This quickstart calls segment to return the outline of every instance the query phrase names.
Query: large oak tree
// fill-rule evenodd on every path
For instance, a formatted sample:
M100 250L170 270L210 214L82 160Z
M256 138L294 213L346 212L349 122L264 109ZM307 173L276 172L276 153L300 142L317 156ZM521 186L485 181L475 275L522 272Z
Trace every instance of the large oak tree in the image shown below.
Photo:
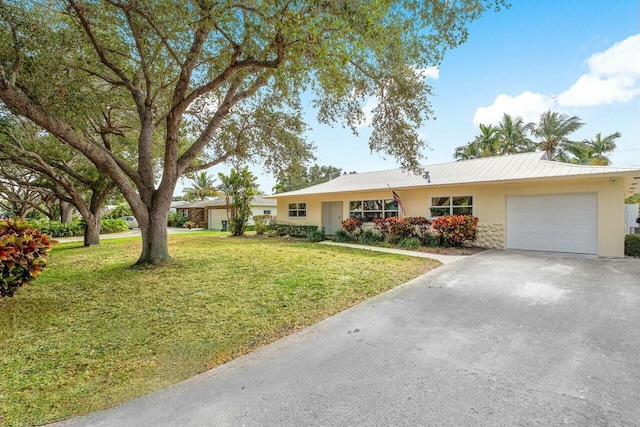
M301 94L312 93L320 122L344 124L354 130L364 119L362 107L368 96L376 97L369 148L397 158L403 167L416 169L423 144L416 131L432 114L428 100L431 90L421 77L421 69L438 65L444 52L467 39L467 24L488 9L501 6L503 0L325 0L218 1L210 0L147 2L128 0L94 0L18 1L0 0L0 100L15 114L24 116L55 135L61 142L81 152L115 183L130 205L142 229L143 247L138 263L156 263L168 259L166 224L173 191L180 175L210 167L236 155L260 156L262 164L276 172L307 155L311 147L299 138L274 138L274 133L291 118L301 119ZM123 150L114 150L104 143L88 124L92 117L108 114L114 99L130 120ZM242 115L263 126L243 129Z

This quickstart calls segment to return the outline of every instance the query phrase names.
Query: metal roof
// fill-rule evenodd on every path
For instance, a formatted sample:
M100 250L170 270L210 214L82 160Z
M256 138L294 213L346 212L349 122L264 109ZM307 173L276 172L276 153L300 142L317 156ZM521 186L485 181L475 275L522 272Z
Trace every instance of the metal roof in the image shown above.
M510 155L490 157L438 164L428 165L423 167L429 178L399 169L343 175L328 182L298 190L268 196L273 198L319 194L378 190L390 188L394 189L489 182L512 181L546 178L585 176L631 174L629 183L625 182L625 191L630 191L631 180L640 181L640 167L622 167L577 165L547 160L546 153L535 152Z

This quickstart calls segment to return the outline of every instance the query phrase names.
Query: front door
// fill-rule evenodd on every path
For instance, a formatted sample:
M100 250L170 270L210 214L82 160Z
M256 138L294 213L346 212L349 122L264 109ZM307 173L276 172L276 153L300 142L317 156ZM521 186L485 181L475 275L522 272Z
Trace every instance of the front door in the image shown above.
M343 212L343 203L340 201L336 202L322 202L322 226L325 234L329 235L333 235L341 229L341 225Z

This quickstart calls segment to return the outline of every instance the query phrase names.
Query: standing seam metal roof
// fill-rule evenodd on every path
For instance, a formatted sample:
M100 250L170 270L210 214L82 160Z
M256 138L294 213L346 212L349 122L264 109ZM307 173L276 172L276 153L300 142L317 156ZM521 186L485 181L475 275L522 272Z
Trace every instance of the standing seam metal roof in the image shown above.
M475 183L557 177L614 174L633 172L640 172L640 167L622 167L577 165L547 160L544 152L533 152L460 161L456 162L428 165L424 166L424 170L429 172L430 183L425 177L398 169L343 175L328 182L302 189L270 196L274 198L305 195L345 192L381 190L389 187L393 189L402 188Z

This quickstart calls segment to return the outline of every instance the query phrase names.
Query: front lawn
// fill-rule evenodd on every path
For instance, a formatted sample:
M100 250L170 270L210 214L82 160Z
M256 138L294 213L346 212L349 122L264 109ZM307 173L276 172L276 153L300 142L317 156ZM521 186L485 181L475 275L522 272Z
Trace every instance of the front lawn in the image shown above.
M159 267L142 269L130 267L140 253L140 240L135 238L102 241L99 247L83 248L76 243L59 244L52 252L48 269L33 283L20 289L15 297L0 301L0 426L40 424L112 406L194 375L255 349L402 283L440 264L435 261L305 243L229 238L209 233L169 236L171 262Z

